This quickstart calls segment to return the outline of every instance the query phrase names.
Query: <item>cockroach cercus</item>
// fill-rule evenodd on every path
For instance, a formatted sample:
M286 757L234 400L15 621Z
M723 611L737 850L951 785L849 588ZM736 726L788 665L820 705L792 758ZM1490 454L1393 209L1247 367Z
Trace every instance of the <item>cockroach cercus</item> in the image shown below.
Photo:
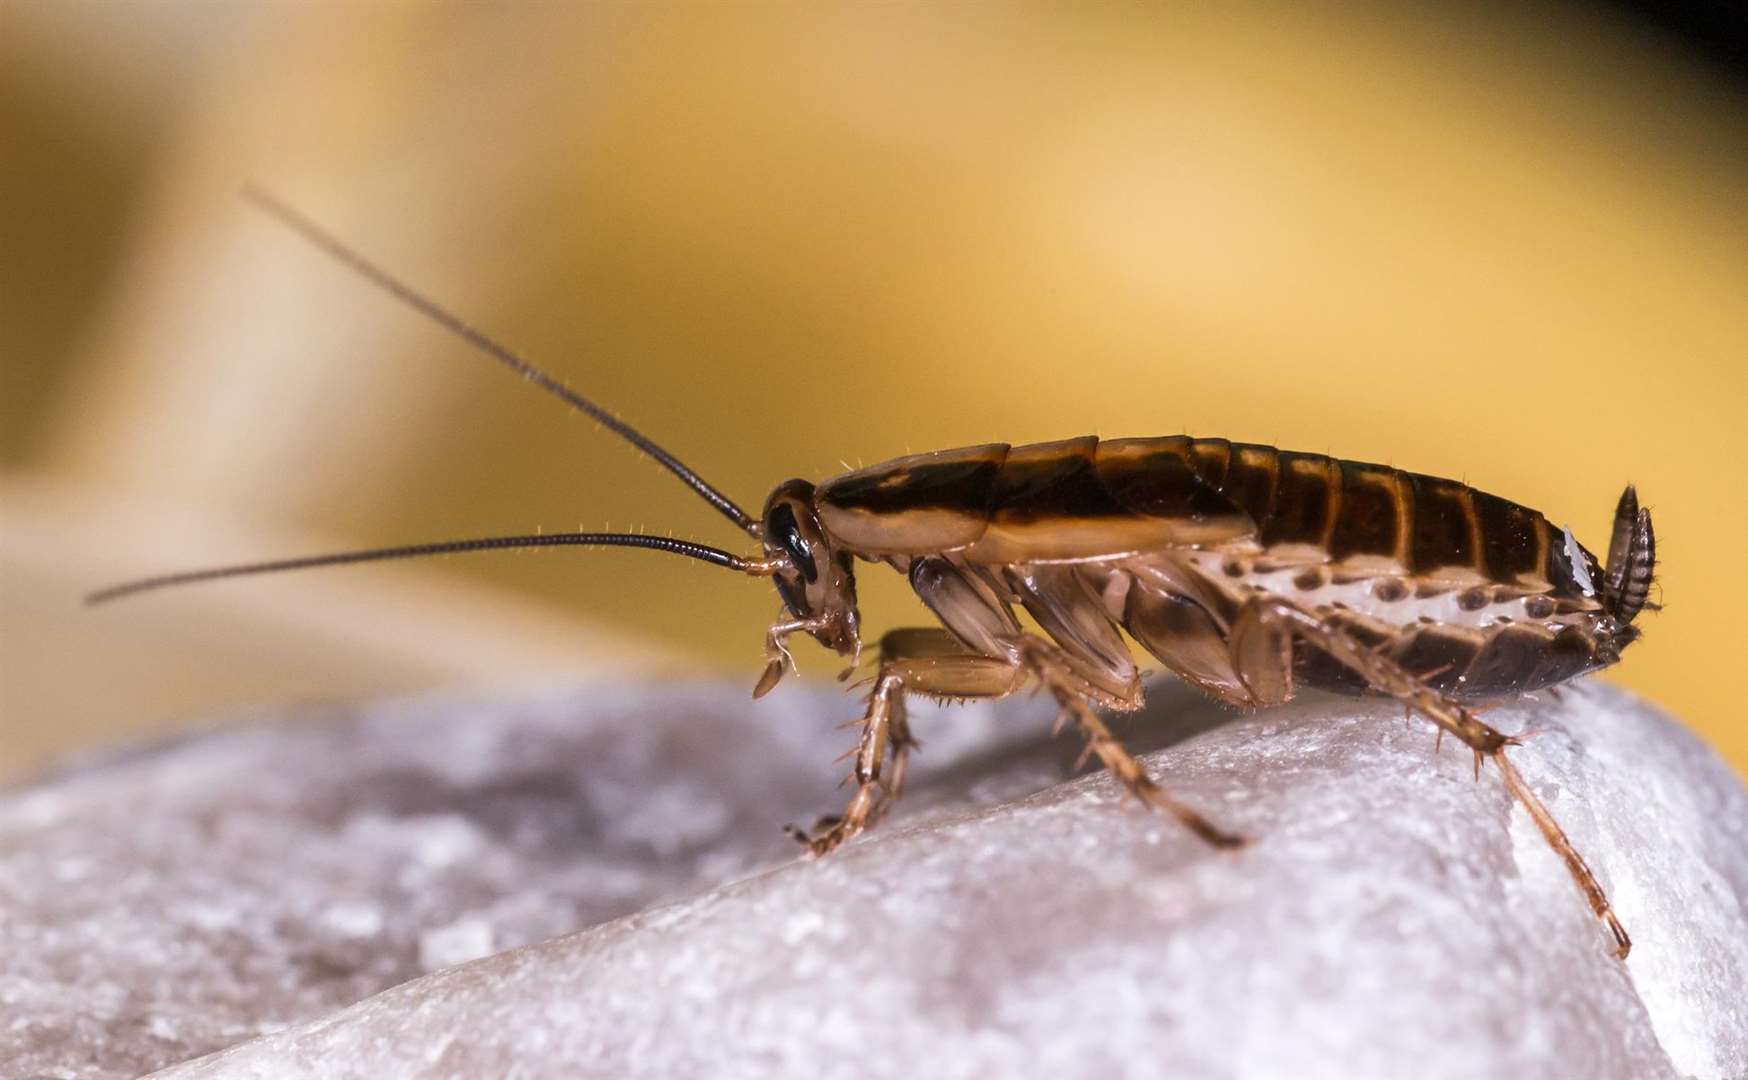
M795 836L815 855L825 855L874 824L900 794L913 741L906 722L906 694L944 699L999 698L1031 686L1047 691L1130 795L1169 813L1210 845L1232 849L1243 842L1165 792L1115 738L1097 710L1139 708L1143 687L1123 632L1179 677L1225 702L1250 708L1285 702L1302 686L1390 695L1472 749L1477 773L1488 760L1558 854L1625 958L1631 943L1593 873L1505 753L1518 742L1478 719L1476 704L1549 687L1614 663L1640 632L1632 622L1646 606L1654 571L1653 522L1629 485L1618 503L1606 564L1536 511L1457 482L1385 467L1206 437L1080 438L1023 446L988 444L905 457L814 483L794 478L774 488L757 519L645 435L386 273L271 196L249 188L247 198L333 257L502 364L605 426L674 474L758 545L749 556L658 535L579 532L465 539L195 570L127 582L91 594L92 603L173 585L252 574L436 554L561 545L638 547L688 557L775 583L784 611L765 634L766 665L753 693L762 697L792 665L785 639L802 632L839 654L859 659L863 644L855 587L856 562L882 563L903 574L940 626L884 633L854 755L854 790L843 813ZM1021 627L1015 605L1030 614L1037 632Z

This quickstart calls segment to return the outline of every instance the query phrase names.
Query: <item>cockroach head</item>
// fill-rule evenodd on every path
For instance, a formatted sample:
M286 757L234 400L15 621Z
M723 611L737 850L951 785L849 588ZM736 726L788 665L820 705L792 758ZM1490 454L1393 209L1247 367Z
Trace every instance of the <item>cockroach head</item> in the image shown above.
M1649 510L1639 506L1634 486L1628 484L1618 502L1602 589L1603 606L1625 630L1639 613L1646 606L1655 576L1655 539Z
M848 554L835 549L827 532L821 526L813 503L814 485L798 479L785 482L771 493L761 519L762 538L767 556L781 563L772 577L785 606L798 619L819 621L819 627L809 631L822 644L846 656L854 653L859 645L859 623L852 561Z

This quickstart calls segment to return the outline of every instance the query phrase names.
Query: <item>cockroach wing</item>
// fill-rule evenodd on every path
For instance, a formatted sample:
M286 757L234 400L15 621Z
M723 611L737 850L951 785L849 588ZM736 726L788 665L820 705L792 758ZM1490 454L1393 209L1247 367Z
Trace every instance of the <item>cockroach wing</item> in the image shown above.
M1218 543L1252 535L1256 524L1201 476L1185 455L1193 441L1181 437L1111 440L1086 437L1012 449L997 479L989 526L983 537L963 553L970 562L993 564L1101 559L1164 548Z
M1104 559L1167 547L1225 542L1255 533L1251 518L1201 478L1185 456L1190 440L1181 437L1103 441L1090 437L1016 447L995 444L907 457L828 480L817 488L816 503L822 524L847 547L871 557L959 552L966 561L988 565Z

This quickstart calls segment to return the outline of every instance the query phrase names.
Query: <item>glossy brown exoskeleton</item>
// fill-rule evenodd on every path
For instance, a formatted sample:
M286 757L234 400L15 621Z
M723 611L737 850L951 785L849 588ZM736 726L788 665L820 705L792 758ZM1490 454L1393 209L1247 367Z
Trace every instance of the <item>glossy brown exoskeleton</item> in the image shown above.
M1171 671L1221 700L1250 708L1285 702L1302 686L1391 695L1473 749L1477 766L1492 760L1612 932L1622 957L1631 945L1595 877L1504 753L1516 741L1476 718L1471 705L1545 688L1613 663L1639 633L1632 620L1646 606L1655 562L1651 520L1629 486L1620 499L1605 568L1573 536L1532 510L1459 483L1390 468L1215 439L1086 437L1026 446L991 444L906 457L815 483L794 479L776 487L757 520L649 439L407 288L269 197L251 191L250 198L338 258L525 377L593 417L668 468L762 546L755 556L641 534L577 533L482 538L201 570L127 583L92 595L99 601L167 585L253 573L446 552L557 545L645 546L773 579L786 611L766 634L767 665L754 694L769 692L790 664L786 638L803 632L839 654L859 659L863 644L855 588L856 561L884 563L903 574L940 625L883 634L854 758L854 791L844 812L798 838L820 856L869 827L898 797L912 746L903 704L907 693L950 699L1002 697L1033 685L1048 691L1125 788L1144 804L1168 810L1207 843L1233 848L1242 842L1169 796L1113 736L1096 709L1138 709L1143 685L1124 633ZM1022 628L1014 608L1028 613L1038 631Z

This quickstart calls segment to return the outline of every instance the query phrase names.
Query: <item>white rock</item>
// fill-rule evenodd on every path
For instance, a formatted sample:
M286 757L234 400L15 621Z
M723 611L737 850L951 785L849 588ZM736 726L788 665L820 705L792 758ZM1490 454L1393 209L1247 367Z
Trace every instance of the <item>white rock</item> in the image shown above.
M492 920L481 915L462 918L447 926L424 932L419 939L419 957L422 968L433 970L475 960L492 954L495 935Z
M1170 685L1127 731L1134 746L1174 744L1147 764L1183 798L1259 841L1236 854L1210 851L1167 820L1124 809L1105 775L1059 783L1078 747L1048 738L1044 702L920 714L924 752L903 810L876 833L823 862L800 862L775 826L832 810L847 698L790 690L754 706L741 687L699 687L566 691L508 701L430 699L231 729L85 766L0 799L0 1055L8 1076L127 1077L226 1046L232 1049L164 1072L171 1077L1183 1076L1208 1077L1748 1077L1748 797L1726 767L1672 722L1617 692L1593 685L1489 713L1500 728L1541 730L1515 757L1609 888L1636 947L1623 965L1557 860L1490 773L1474 784L1466 754L1433 755L1429 731L1388 704L1323 699L1235 718ZM493 948L508 951L426 975L424 969Z

